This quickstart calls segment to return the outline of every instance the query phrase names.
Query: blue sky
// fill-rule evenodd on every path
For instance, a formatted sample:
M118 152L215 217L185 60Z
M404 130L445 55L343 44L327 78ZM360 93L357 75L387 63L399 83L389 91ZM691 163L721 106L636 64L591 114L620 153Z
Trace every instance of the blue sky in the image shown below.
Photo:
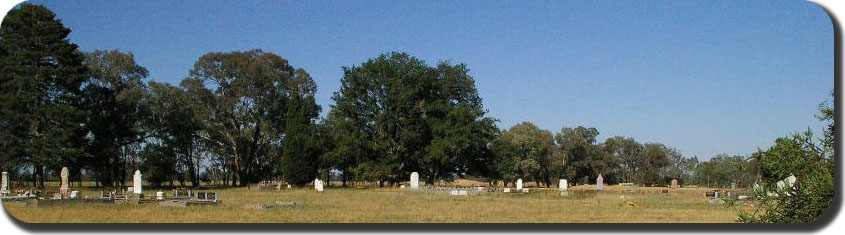
M833 85L833 27L826 13L813 3L801 1L104 1L87 0L83 1L31 1L49 6L72 31L71 40L84 50L113 49L134 52L137 62L151 70L151 79L178 84L201 54L258 48L284 56L295 66L308 70L318 84L317 99L326 112L332 103L331 96L340 86L341 67L356 65L383 52L404 51L432 63L440 60L467 63L489 115L501 120L499 127L506 128L523 121L530 121L555 133L565 126L593 126L599 128L601 140L616 135L633 137L642 142L661 142L678 149L686 155L707 158L722 153L745 155L770 145L775 138L808 128L819 132L821 125L814 117L820 102L829 100Z

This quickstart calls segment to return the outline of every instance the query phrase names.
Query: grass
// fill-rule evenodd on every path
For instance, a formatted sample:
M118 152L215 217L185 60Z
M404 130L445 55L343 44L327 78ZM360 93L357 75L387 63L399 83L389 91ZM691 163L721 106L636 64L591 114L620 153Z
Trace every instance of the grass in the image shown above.
M24 222L33 223L264 223L346 223L350 222L361 223L550 223L709 223L734 222L737 217L737 209L718 204L707 203L704 194L707 188L682 188L676 195L659 194L661 188L637 188L631 193L618 186L605 186L605 192L592 192L594 186L584 185L571 187L568 196L560 196L555 189L534 189L528 194L513 194L490 193L478 196L460 196L417 194L398 188L327 188L322 194L310 188L274 190L249 190L245 188L217 189L223 203L217 206L179 208L161 207L155 204L131 205L76 205L31 207L21 203L4 203L5 208L13 216ZM246 209L245 205L255 203L273 203L277 201L298 203L294 208L266 209ZM82 193L92 198L99 193L89 190Z

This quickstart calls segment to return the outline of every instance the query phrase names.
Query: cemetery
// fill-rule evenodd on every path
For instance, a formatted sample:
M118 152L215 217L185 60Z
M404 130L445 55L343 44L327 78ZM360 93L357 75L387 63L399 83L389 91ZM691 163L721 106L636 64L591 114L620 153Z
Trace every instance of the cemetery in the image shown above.
M240 7L217 7L219 11L191 14L192 21L158 15L185 16L173 9L210 9L214 3L142 4L138 7L121 3L62 3L58 1L26 1L7 12L0 34L0 171L2 175L0 202L12 218L29 223L431 223L807 223L824 215L834 199L834 98L830 76L830 16L814 14L814 27L798 30L769 30L770 25L804 26L810 15L776 23L756 22L739 13L742 6L733 11L702 11L703 17L674 19L672 14L629 13L642 7L605 6L609 14L591 14L594 9L562 2L558 7L502 4L502 13L471 3L426 12L411 3L390 3L391 11L364 4L323 4L344 14L316 14L297 8L256 6L244 12L257 14L231 16ZM639 27L595 27L634 20ZM790 66L764 67L767 58ZM755 18L784 20L792 13ZM140 24L137 18L150 17L156 24ZM765 41L751 46L727 42L748 42ZM527 17L515 17L507 12L523 12ZM473 17L443 18L444 14ZM116 10L87 11L93 7ZM685 6L667 12L694 9ZM718 30L729 24L737 29Z
M19 193L12 194L7 172L3 172L2 185L2 200L4 204L11 203L23 204L29 207L62 206L93 204L111 204L115 205L124 204L156 204L162 206L169 206L184 207L198 205L217 205L220 201L216 192L193 192L189 189L174 189L170 195L160 191L151 194L143 191L143 175L137 170L133 176L133 181L132 186L125 189L119 189L101 190L99 194L84 195L79 191L71 188L68 179L68 171L67 167L63 167L60 174L61 182L58 190L41 190L33 188L29 189L18 189L14 191Z
M516 181L513 188L496 186L474 186L464 183L439 183L430 185L419 181L419 173L414 172L408 180L395 187L374 185L356 188L340 187L339 182L316 179L307 187L289 187L283 182L270 181L248 187L218 188L179 188L149 192L139 171L135 173L131 186L121 190L97 190L93 187L75 188L62 184L54 195L47 196L28 194L17 195L3 194L3 205L14 217L27 222L291 222L444 222L448 223L467 222L732 222L739 210L753 209L744 189L719 189L680 186L676 181L664 187L639 187L632 183L621 183L617 185L604 185L601 175L591 184L572 184L566 179L560 179L555 187L539 187L533 182ZM3 190L10 193L8 179L4 178ZM740 202L729 207L724 204L728 199ZM128 216L107 216L119 212ZM227 198L224 204L220 198Z

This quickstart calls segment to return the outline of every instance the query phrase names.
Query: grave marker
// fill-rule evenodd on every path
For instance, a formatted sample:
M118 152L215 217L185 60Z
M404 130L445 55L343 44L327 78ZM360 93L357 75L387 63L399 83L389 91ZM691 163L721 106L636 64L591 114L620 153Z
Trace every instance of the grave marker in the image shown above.
M560 179L559 182L559 190L560 192L564 192L567 191L568 187L568 181L565 179Z
M419 176L418 172L412 172L410 176L410 188L413 189L418 189L419 187Z
M133 177L133 193L136 194L142 194L142 175L139 170L136 170Z
M61 169L60 175L61 179L61 184L60 188L59 193L66 197L68 196L69 192L68 178L69 172L66 166Z
M522 191L523 186L523 182L521 178L517 180L516 185L516 191Z
M315 189L319 192L323 192L324 188L323 183L321 180L317 179L315 179L314 183Z
M596 189L600 191L603 191L603 179L601 174L600 173L596 180Z
M9 189L8 176L8 172L2 172L2 190L0 191L2 194L3 195L7 195L11 194L10 190Z
M678 187L679 189L678 181L676 179L672 179L671 182L670 187L671 191L677 191Z

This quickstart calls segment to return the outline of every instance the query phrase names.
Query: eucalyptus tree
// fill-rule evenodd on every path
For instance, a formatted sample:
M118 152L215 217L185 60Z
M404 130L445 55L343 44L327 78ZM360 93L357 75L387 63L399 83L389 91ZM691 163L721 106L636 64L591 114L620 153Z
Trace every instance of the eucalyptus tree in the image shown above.
M87 152L91 157L87 160L88 165L95 173L98 181L109 187L115 183L122 185L134 165L133 159L141 142L149 135L145 121L149 114L146 85L143 80L149 75L147 69L137 64L132 54L113 50L111 51L95 51L86 54L84 64L88 67L90 80L84 87L84 104L89 113L86 127L89 131L88 140L90 144Z
M563 159L556 159L554 153L556 147L552 133L546 130L541 129L533 123L527 122L523 122L512 127L506 131L502 132L502 140L507 142L513 147L504 146L501 150L506 152L515 150L518 161L517 167L516 176L520 178L529 178L536 182L545 184L547 186L551 184L552 174L555 166L562 167L563 163ZM507 149L512 148L512 150Z
M187 80L194 84L203 84L192 89L206 90L209 95L204 97L202 104L207 116L204 117L206 129L200 136L208 142L223 150L223 154L231 157L234 179L241 185L270 177L278 165L280 155L278 150L283 144L286 122L286 112L292 92L292 87L310 87L316 90L316 86L311 78L295 79L297 72L282 56L255 49L250 51L238 51L226 53L209 53L202 56L195 64Z

